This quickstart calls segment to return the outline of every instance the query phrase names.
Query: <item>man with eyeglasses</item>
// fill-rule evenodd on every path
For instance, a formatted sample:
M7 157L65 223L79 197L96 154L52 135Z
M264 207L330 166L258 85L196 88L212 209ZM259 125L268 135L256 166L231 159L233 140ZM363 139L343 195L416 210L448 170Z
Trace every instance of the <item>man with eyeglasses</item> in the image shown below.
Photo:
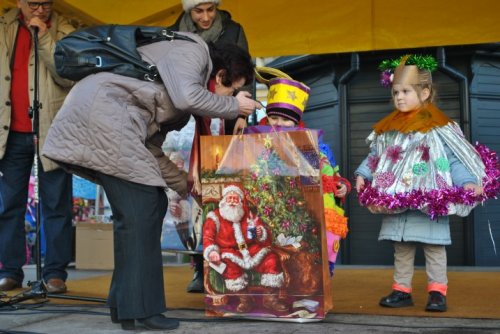
M17 0L17 8L11 9L0 17L0 114L0 291L7 291L22 287L24 276L22 268L26 261L26 254L24 220L28 195L29 181L35 153L32 118L30 114L30 109L34 96L34 33L38 34L39 73L38 82L40 107L39 112L39 148L43 145L49 127L73 82L61 78L56 74L53 54L56 41L73 31L74 27L65 19L52 12L53 1L36 1ZM72 182L71 175L65 172L48 159L41 157L38 164L41 215L43 224L45 239L45 253L42 274L49 293L64 293L67 289L65 283L67 276L66 268L72 257Z

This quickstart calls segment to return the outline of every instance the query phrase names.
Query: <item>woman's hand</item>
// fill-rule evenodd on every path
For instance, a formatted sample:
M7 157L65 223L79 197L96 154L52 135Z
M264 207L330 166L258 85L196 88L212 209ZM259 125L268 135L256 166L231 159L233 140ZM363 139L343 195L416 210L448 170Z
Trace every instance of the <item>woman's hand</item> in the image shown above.
M246 118L238 117L234 126L233 133L233 135L235 135L243 133L243 130L247 127L247 123Z
M180 217L182 213L182 209L179 203L177 202L170 202L169 205L169 209L170 213L173 217L178 218Z
M263 108L262 104L261 104L257 101L251 99L251 95L249 92L245 91L240 91L236 96L237 101L238 99L239 107L239 113L245 116L249 116L250 115L257 109Z

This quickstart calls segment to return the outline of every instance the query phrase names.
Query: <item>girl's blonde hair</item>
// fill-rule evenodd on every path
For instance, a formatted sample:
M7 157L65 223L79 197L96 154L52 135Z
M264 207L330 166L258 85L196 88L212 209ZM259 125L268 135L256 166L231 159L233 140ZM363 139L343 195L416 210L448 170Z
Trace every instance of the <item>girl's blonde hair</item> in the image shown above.
M429 89L429 97L424 101L420 101L423 103L432 103L435 101L436 95L436 91L433 82L432 77L432 73L428 70L422 69L418 69L418 82L420 83L415 84L411 84L420 96L420 94L425 88Z

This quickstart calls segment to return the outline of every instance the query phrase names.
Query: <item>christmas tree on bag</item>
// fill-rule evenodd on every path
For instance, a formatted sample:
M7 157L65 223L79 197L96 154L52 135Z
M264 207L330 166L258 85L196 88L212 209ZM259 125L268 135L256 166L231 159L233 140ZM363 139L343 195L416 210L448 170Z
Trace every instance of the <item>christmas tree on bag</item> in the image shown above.
M300 185L301 179L300 175L290 176L298 172L293 172L279 156L271 142L264 143L264 149L259 155L244 179L243 184L250 207L257 213L258 217L267 224L272 231L275 245L286 247L293 247L301 250L305 249L311 253L319 253L321 244L320 233L320 228L308 212Z

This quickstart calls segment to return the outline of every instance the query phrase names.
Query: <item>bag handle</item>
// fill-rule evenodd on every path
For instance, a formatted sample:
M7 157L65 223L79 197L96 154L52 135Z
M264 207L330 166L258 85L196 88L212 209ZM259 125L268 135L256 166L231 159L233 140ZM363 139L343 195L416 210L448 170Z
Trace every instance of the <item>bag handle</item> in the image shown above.
M256 80L261 83L268 85L270 80L263 77L262 74L267 74L277 78L285 78L290 80L294 80L289 75L275 68L267 67L262 66L264 67L255 67L254 71L255 73Z

